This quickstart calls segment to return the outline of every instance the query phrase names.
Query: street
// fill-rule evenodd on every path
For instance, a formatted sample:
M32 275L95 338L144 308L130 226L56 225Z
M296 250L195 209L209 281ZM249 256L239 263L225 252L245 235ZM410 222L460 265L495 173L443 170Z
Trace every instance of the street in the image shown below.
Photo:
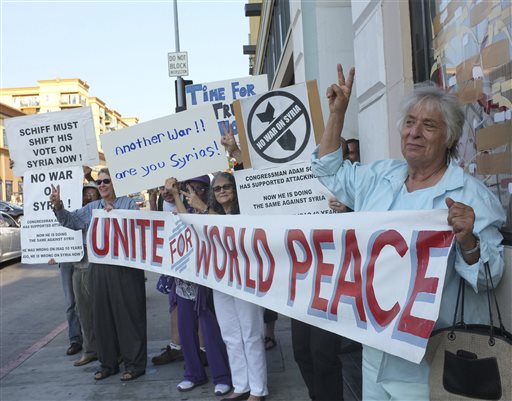
M95 382L92 377L98 366L97 362L74 368L72 364L80 355L67 356L65 352L68 346L67 326L65 316L63 292L58 267L46 265L25 265L17 260L0 265L0 301L1 305L0 328L0 369L0 400L7 401L63 400L67 401L92 400L213 400L218 398L213 395L213 384L210 382L187 393L177 392L176 385L182 380L183 362L155 367L149 360L162 351L169 338L168 298L155 290L158 274L147 272L146 292L147 296L148 358L146 374L133 382L121 383L118 374L101 381ZM308 401L307 391L293 358L291 346L290 319L280 316L276 326L277 347L267 352L267 367L270 398L277 401ZM355 400L349 389L350 384L345 383L345 400Z

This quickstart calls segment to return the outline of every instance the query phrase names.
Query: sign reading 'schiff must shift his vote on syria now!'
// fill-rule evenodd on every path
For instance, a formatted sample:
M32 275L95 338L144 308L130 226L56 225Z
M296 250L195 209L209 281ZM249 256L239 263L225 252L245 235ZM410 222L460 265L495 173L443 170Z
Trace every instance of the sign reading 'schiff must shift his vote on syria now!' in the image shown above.
M222 134L227 131L230 124L235 136L238 134L232 102L236 100L244 99L264 93L268 91L268 84L267 75L254 76L207 83L187 85L185 89L186 94L187 106L189 109L206 104L211 104L217 121L220 133Z
M181 181L195 176L226 169L228 165L224 149L220 143L220 136L211 106L207 105L191 110L164 117L105 134L100 137L105 156L117 196L126 195L134 192L162 185L167 177L174 177Z
M83 171L81 166L72 166L58 169L29 170L24 173L24 217L22 221L21 241L22 249L22 263L32 264L47 263L51 258L58 262L66 262L79 261L83 255L83 238L81 230L76 231L62 227L55 217L49 197L52 190L51 185L59 186L61 198L64 208L71 211L78 209L82 206L82 191Z
M90 107L80 107L75 109L10 118L5 121L6 133L10 156L14 163L13 171L15 175L21 176L26 170L42 170L75 165L98 165L99 161L94 124Z

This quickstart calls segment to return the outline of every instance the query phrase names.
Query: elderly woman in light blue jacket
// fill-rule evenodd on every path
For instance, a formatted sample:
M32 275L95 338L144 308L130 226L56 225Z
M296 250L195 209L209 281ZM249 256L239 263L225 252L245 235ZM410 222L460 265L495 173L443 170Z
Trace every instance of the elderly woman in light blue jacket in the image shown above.
M385 160L366 165L355 164L343 160L340 149L341 134L354 78L354 69L345 77L342 67L338 65L338 82L327 89L330 114L321 143L312 156L313 171L322 183L343 203L356 211L414 210L427 209L448 209L448 224L452 226L456 244L449 257L439 316L435 328L451 326L459 281L462 276L466 287L465 307L465 320L469 323L487 323L484 263L488 261L494 285L498 283L503 273L504 264L501 243L502 237L499 231L505 220L503 209L496 197L479 181L467 174L454 163L464 122L464 115L455 97L432 85L416 87L410 96L404 101L399 126L401 138L401 150L405 160ZM424 359L419 365L364 345L363 352L363 400L404 399L429 400L428 384L429 366Z

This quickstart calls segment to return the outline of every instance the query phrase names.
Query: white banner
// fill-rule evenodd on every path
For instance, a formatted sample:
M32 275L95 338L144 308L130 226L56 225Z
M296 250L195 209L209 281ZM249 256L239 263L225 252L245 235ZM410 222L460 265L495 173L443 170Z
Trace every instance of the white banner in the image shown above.
M228 164L224 149L221 144L216 122L211 106L203 106L198 108L153 120L100 136L107 163L117 196L126 195L149 188L159 187L168 177L174 177L181 181L197 176L226 169Z
M99 159L91 107L82 107L63 111L37 114L6 119L5 126L10 157L14 162L13 173L20 177L26 170L43 170L61 167L89 165L93 166L99 164Z
M202 105L211 104L218 124L220 134L222 135L227 129L228 124L230 124L236 137L238 133L234 113L232 106L233 101L246 98L264 93L268 91L268 84L267 75L253 76L222 81L206 83L187 85L185 89L187 106L190 109Z
M215 289L344 336L417 363L422 359L430 333L438 317L448 255L453 241L453 233L447 222L447 210L420 211L347 213L325 216L254 216L236 215L222 216L185 214L176 216L170 213L115 210L109 213L95 209L88 235L89 261L138 268L171 275Z
M328 214L335 213L328 205L328 199L333 196L318 180L311 171L311 162L306 162L263 170L245 169L234 172L237 186L237 195L241 214L257 215L272 214Z
M24 173L24 217L22 221L21 241L22 253L22 263L31 264L46 263L52 258L59 262L79 261L83 255L83 239L82 232L68 229L61 226L55 217L49 197L51 193L51 184L60 186L61 198L66 209L73 210L82 207L82 191L83 169L79 166L65 168L40 171L31 170Z

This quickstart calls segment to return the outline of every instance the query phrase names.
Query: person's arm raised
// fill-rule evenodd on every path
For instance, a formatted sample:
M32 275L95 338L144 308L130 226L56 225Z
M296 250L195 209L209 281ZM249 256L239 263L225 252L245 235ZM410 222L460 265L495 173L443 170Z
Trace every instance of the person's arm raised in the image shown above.
M343 128L346 111L348 106L355 74L355 69L352 67L349 72L348 78L345 81L345 76L341 64L337 64L338 83L330 86L327 90L327 95L329 107L329 116L324 133L321 139L318 155L320 157L333 152L340 148L341 144L341 133Z

